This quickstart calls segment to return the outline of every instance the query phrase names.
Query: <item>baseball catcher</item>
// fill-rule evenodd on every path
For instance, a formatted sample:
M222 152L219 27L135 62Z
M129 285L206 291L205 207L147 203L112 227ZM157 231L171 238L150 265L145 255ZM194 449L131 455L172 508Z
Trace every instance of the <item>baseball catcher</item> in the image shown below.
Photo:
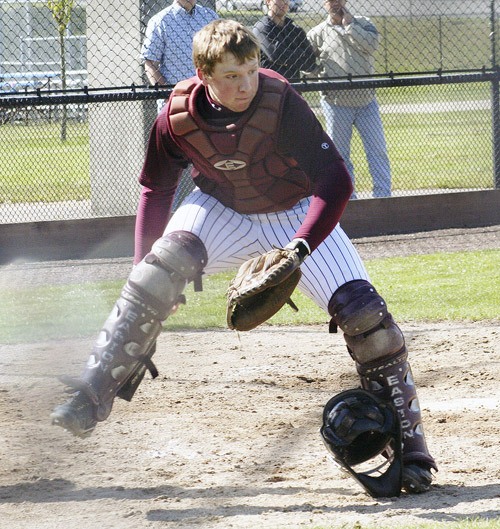
M200 291L202 275L239 270L227 293L227 326L247 332L268 319L289 302L296 287L331 317L329 331L341 330L365 392L336 405L326 405L323 438L332 453L371 494L394 494L402 488L411 493L425 492L430 487L436 465L427 448L418 401L402 333L370 280L356 249L338 223L354 189L342 157L303 97L278 73L260 68L260 47L250 30L234 20L220 19L207 24L193 39L193 58L197 75L177 84L153 125L139 182L143 185L136 217L134 267L98 337L81 374L63 378L73 396L53 411L52 422L77 436L86 437L110 415L115 397L131 400L148 369L155 375L152 358L163 323L180 305L186 304L184 289L190 281ZM368 479L355 463L365 462L381 450L391 469L381 481ZM172 214L172 205L181 174L191 164L195 188ZM398 425L402 443L398 451ZM397 425L390 410L396 410Z

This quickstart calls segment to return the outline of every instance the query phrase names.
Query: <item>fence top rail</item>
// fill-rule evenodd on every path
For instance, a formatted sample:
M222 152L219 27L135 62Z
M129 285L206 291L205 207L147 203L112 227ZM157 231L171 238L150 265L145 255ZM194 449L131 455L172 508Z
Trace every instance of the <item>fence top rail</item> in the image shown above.
M9 108L32 106L67 104L78 104L135 100L150 100L168 98L173 88L172 84L168 86L135 85L101 88L95 88L83 87L63 90L59 89L43 89L29 90L27 85L24 92L14 91L2 91L0 82L0 107ZM440 71L428 73L386 74L367 76L348 76L344 78L303 79L295 81L291 80L291 84L298 92L305 92L331 90L342 90L409 86L500 81L500 69L480 69L482 70L448 72Z

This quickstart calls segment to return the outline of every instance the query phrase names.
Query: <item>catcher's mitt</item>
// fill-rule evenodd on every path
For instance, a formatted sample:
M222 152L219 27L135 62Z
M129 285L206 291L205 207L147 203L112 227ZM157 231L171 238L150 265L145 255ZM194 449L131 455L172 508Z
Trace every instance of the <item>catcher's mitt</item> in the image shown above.
M251 330L267 320L280 310L285 303L289 303L294 310L298 310L290 298L301 277L300 263L304 260L297 249L276 248L258 257L253 258L242 264L237 274L230 284L227 293L227 323L229 328L241 331Z

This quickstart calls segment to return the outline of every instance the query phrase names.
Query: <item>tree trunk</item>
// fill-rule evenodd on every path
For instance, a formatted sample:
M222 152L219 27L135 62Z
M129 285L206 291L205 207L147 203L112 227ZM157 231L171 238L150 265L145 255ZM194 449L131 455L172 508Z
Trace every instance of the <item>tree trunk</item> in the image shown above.
M61 79L61 85L63 92L63 94L66 89L66 67L65 46L64 31L59 32L60 51ZM61 129L60 138L62 142L65 142L67 138L67 106L63 104L62 109Z

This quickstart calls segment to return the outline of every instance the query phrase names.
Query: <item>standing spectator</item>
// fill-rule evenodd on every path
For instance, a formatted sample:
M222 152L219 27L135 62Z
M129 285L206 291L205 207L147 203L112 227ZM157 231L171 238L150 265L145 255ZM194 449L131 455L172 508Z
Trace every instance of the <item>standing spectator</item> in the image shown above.
M192 42L195 32L219 16L212 10L196 4L196 0L174 0L172 4L152 17L148 23L144 42L142 48L142 55L145 60L145 69L148 80L153 85L174 85L178 82L195 74L192 56Z
M261 44L261 63L262 67L274 70L288 79L299 79L301 71L310 71L315 67L316 61L314 51L307 38L305 31L294 23L287 15L289 8L289 0L266 0L267 10L267 15L260 19L253 28L253 32Z
M142 50L142 55L145 60L145 70L147 78L152 85L174 85L184 79L196 75L192 57L192 43L194 35L197 31L213 20L217 19L218 15L211 9L196 4L198 0L174 0L172 4L152 17L148 24ZM190 175L191 169L187 168L184 172L180 186L174 202L174 210L183 199L194 187ZM158 100L158 113L163 108L165 100Z
M326 121L326 128L346 163L354 184L354 170L350 155L350 149L353 127L357 129L362 140L373 182L373 197L386 197L391 195L391 174L384 133L379 108L374 89L353 90L324 91L321 96L321 103ZM328 18L310 30L307 35L319 59L320 75L329 78L344 77L350 74L354 76L374 74L374 54L379 44L379 34L373 23L366 17L352 15L346 7L346 0L324 0L324 6L328 13Z

